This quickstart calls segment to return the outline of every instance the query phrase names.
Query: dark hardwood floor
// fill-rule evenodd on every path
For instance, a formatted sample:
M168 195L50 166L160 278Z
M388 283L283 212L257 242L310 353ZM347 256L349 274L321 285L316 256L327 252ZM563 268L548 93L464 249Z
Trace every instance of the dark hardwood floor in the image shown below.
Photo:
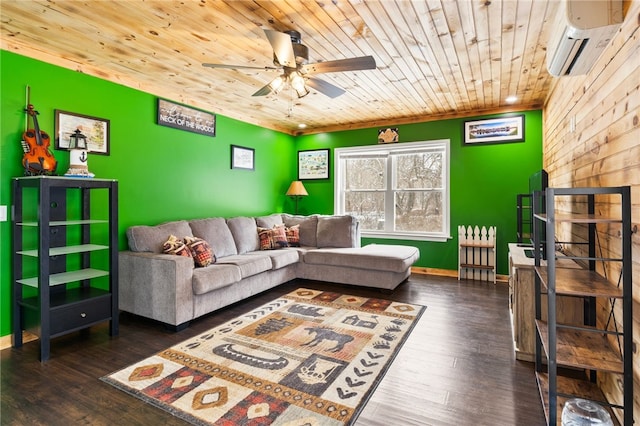
M75 333L52 340L51 360L43 364L38 361L38 342L31 342L18 349L9 348L0 352L1 387L0 424L5 425L62 425L77 424L100 425L178 425L184 423L167 413L102 382L98 378L208 329L299 287L322 289L363 296L372 296L426 305L427 310L355 423L360 426L433 425L544 425L544 416L537 391L532 364L515 360L511 338L507 285L455 280L451 278L414 275L391 294L382 294L376 290L307 281L294 281L195 321L186 330L176 333L166 332L162 325L123 313L121 317L120 335L114 338L108 336L107 324L96 326L84 333Z

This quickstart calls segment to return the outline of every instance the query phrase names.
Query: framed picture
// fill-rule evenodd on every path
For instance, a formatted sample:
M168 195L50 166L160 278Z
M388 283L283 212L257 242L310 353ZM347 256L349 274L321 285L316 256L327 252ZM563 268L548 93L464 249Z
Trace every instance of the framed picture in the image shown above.
M216 118L215 114L187 106L178 104L164 99L158 98L157 107L157 124L204 135L216 137Z
M330 159L329 157L330 149L321 149L319 150L314 150L298 151L298 180L327 179L329 178Z
M255 170L254 159L255 154L255 150L251 148L241 147L242 146L231 145L231 168L236 169Z
M64 150L68 150L70 146L70 137L77 129L86 137L87 147L87 151L94 154L109 155L110 151L110 120L59 110L55 110L55 149Z
M519 142L524 140L524 115L511 115L504 117L473 121L466 121L464 124L464 144L490 143Z

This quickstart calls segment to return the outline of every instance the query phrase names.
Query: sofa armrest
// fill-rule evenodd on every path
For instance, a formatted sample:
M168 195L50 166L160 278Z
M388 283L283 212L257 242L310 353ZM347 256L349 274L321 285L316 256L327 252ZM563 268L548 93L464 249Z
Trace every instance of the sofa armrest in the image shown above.
M194 265L192 258L165 254L157 254L146 252L120 251L119 256L119 308L124 311L163 322L172 325L177 326L189 321L193 318L193 301L192 278Z

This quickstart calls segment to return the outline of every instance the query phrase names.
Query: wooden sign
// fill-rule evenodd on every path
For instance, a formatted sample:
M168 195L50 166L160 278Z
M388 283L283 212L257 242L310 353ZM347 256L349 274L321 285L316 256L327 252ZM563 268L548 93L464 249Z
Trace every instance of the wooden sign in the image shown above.
M170 101L158 98L157 119L157 124L178 129L215 137L216 131L216 118L215 114L178 104L174 103Z

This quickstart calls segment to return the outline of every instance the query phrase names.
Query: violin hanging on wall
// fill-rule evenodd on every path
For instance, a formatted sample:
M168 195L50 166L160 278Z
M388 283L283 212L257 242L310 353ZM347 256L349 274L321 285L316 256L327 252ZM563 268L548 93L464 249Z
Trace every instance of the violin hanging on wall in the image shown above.
M29 101L29 91L26 110L27 114L27 129L23 134L22 146L24 151L22 162L25 170L25 175L54 175L57 167L57 162L50 149L50 138L48 134L40 129L38 124L37 117L38 113ZM33 128L29 128L29 118L31 118L33 123Z

